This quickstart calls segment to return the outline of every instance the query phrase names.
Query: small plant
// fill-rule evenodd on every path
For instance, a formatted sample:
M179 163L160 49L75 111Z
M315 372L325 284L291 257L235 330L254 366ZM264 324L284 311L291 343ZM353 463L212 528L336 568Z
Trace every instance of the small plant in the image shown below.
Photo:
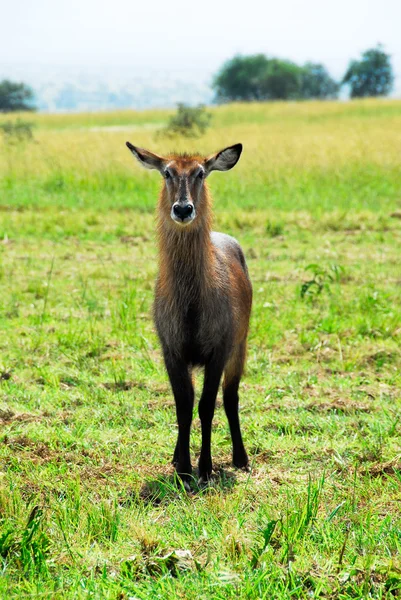
M205 106L199 105L195 107L191 107L179 102L176 114L171 117L165 129L160 132L169 137L180 136L188 138L197 138L204 134L210 125L211 114L206 111Z
M120 519L117 504L111 505L103 502L99 505L95 505L90 508L87 515L87 532L89 539L97 541L109 541L114 542L117 540L119 531Z
M5 142L9 144L20 144L24 142L33 140L33 130L34 124L30 122L19 119L15 120L17 121L7 121L1 124L0 125L0 129L2 132Z
M301 299L309 298L313 298L321 294L323 290L330 291L330 285L333 283L339 283L344 270L340 265L333 264L328 268L324 268L317 264L311 264L306 267L306 270L312 272L312 278L302 284L300 293Z
M46 563L50 542L46 534L42 529L42 525L44 518L43 510L39 506L35 506L29 515L26 526L21 530L13 528L4 528L0 535L0 556L9 562L14 561L17 566L26 574L33 572L40 572L46 570Z
M257 568L260 559L263 554L268 547L270 543L278 521L276 520L269 520L266 527L262 528L261 532L263 536L263 541L262 545L252 549L252 555L251 564L252 568Z
M265 227L266 234L270 237L276 237L281 236L284 232L284 227L282 223L278 222L274 222L270 220L268 220L266 224L266 229Z
M309 477L306 499L295 502L292 506L287 509L287 513L281 518L281 531L284 543L283 542L284 551L282 561L289 562L294 559L294 551L296 546L310 531L316 520L321 501L322 492L325 482L325 476L324 472L320 479L315 482Z

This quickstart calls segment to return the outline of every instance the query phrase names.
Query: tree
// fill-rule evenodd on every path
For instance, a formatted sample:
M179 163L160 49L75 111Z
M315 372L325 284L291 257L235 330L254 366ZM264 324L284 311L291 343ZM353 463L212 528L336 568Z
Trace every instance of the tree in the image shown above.
M237 55L225 63L215 77L213 84L216 94L216 100L221 102L232 101L247 101L280 100L336 97L338 92L338 84L332 79L322 64L307 63L302 67L290 61L276 58L270 58L262 54L243 56Z
M212 86L215 90L216 94L216 98L218 102L263 100L265 97L261 85L268 63L267 57L262 54L243 56L238 55L227 61L222 67L215 77Z
M338 96L339 84L331 78L326 68L321 64L308 62L303 67L303 71L301 77L301 90L300 94L303 99L320 99L335 98Z
M375 48L369 49L363 52L361 60L352 60L342 81L343 84L349 84L351 88L350 94L352 98L356 97L385 96L389 94L392 89L394 78L391 64L390 55L386 54L380 44Z
M34 110L33 100L34 96L32 89L24 83L18 83L7 80L0 81L0 112L29 111Z
M225 63L214 79L213 86L216 92L216 101L255 101L281 99L289 99L299 97L299 92L302 69L293 62L274 58L269 58L262 54L257 55L243 56L238 55Z
M281 100L296 99L300 97L300 88L301 84L302 68L291 61L273 58L268 60L268 64L262 79L261 84L264 98L268 100Z

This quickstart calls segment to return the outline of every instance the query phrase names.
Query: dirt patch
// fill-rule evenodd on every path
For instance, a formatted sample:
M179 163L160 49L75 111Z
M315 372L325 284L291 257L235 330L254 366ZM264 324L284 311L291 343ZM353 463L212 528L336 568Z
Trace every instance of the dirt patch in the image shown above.
M29 422L38 421L42 418L40 416L27 413L23 413L17 414L7 408L6 410L0 410L0 425L4 425L9 424L13 422Z
M125 235L125 236L120 237L120 242L131 246L137 246L144 242L150 241L149 237L145 235L141 236Z
M87 482L95 480L97 484L107 484L111 482L109 481L121 477L127 470L126 468L117 464L107 463L108 464L96 465L88 465L83 468L80 472L80 477L82 481L87 481Z
M128 391L134 388L147 390L147 386L145 384L138 382L120 381L122 382L106 382L101 384L101 387L108 390L116 392L121 391Z
M5 424L10 422L14 419L15 415L11 410L7 409L5 410L0 410L0 424Z
M401 472L401 462L398 458L384 463L377 463L368 467L365 469L361 470L361 473L366 475L368 474L372 476L377 477L389 475L393 475L397 474Z
M26 436L19 436L12 438L8 438L8 436L4 436L3 443L7 445L11 449L15 451L29 451L29 453L35 457L43 458L44 459L48 459L52 457L53 453L49 446L46 442L39 442L31 439Z
M306 406L305 409L312 412L338 412L346 414L351 413L359 412L368 413L372 412L372 407L361 403L357 403L353 401L347 401L339 399L329 402L313 402Z
M274 450L264 450L256 448L249 448L250 461L252 468L258 467L262 465L268 465L269 469L273 463L278 463L283 457L288 455L290 453L286 450L282 449L273 451Z
M154 395L165 395L168 391L168 386L160 386L156 387L150 386L142 382L132 381L122 381L120 382L106 382L101 384L101 388L102 387L108 390L116 392L121 391L128 391L132 389L137 389L146 391Z
M397 352L393 352L385 350L380 350L362 358L360 364L363 366L372 366L379 369L386 364L393 364L400 358L400 354Z

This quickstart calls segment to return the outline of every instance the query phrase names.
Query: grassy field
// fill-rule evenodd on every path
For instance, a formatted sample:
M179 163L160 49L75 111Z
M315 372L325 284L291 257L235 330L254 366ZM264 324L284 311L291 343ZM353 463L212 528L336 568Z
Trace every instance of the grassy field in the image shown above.
M210 599L335 598L393 598L401 595L401 262L401 101L364 101L348 103L306 103L231 105L213 109L212 129L199 141L170 141L156 135L169 116L168 111L103 113L83 115L22 115L35 124L33 141L13 144L0 139L0 598ZM125 147L125 140L158 152L198 149L208 154L234 142L244 142L244 154L234 171L210 175L217 229L235 235L245 249L254 289L247 373L241 386L241 414L245 443L253 466L250 474L235 471L230 465L231 449L228 428L219 397L212 438L215 478L210 488L187 495L174 479L170 463L176 436L175 411L151 318L153 284L157 268L153 213L160 181L157 173L141 170ZM192 439L193 463L200 450L199 418L195 418Z

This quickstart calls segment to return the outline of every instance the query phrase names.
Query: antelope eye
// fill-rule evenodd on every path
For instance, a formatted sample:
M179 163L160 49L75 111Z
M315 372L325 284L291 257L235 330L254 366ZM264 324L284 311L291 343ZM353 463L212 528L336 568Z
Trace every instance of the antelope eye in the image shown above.
M169 171L167 169L164 173L164 176L166 180L171 178L171 175Z
M204 171L202 170L199 172L197 177L201 180L204 178Z

